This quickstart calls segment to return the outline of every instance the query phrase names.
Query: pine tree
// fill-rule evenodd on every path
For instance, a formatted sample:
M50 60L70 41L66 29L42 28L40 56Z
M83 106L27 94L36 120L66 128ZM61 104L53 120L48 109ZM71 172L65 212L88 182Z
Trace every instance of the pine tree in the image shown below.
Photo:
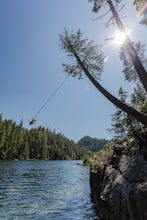
M85 74L96 88L111 102L116 106L138 121L145 125L147 128L147 116L141 113L135 109L124 103L118 99L105 89L97 80L101 73L103 69L104 57L101 51L99 50L97 45L92 44L92 42L87 40L88 39L81 39L81 32L78 30L76 34L70 33L72 34L68 34L67 30L65 30L64 34L60 36L61 48L66 52L68 57L72 58L75 62L71 64L63 64L65 72L73 76L78 76L78 78L82 78L84 74Z
M114 21L120 32L122 32L126 34L126 38L124 44L123 42L123 46L126 50L136 71L140 80L146 91L147 93L147 73L143 65L143 64L138 56L136 51L132 42L129 38L125 29L125 27L121 20L117 11L114 6L113 2L118 4L119 3L123 1L121 0L113 0L115 1L109 0L89 0L89 2L93 2L94 6L93 5L93 10L94 12L98 12L103 6L105 4L107 4L109 7L113 17Z

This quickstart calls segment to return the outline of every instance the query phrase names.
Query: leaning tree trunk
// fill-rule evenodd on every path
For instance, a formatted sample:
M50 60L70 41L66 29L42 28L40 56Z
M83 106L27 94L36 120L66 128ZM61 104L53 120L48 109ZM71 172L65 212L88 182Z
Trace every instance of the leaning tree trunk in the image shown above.
M125 39L124 45L126 48L133 64L136 71L140 79L140 80L144 87L147 93L147 73L142 63L139 58L133 45L128 36L127 35L126 41ZM107 2L109 5L114 18L116 22L117 26L121 32L126 32L125 29L125 28L116 10L115 9L113 4L111 0L107 1Z
M138 121L145 125L147 128L147 116L144 115L139 112L131 107L122 102L110 93L103 87L95 79L90 73L74 49L74 48L71 44L69 40L67 38L67 42L69 46L69 47L77 60L77 61L85 73L86 75L96 88L111 102L116 106Z

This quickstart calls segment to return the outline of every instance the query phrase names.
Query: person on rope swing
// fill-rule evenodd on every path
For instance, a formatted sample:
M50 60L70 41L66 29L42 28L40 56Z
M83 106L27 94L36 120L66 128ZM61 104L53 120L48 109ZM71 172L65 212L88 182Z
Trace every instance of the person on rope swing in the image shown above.
M36 120L33 116L30 122L29 120L29 125L34 125L32 124L36 123Z

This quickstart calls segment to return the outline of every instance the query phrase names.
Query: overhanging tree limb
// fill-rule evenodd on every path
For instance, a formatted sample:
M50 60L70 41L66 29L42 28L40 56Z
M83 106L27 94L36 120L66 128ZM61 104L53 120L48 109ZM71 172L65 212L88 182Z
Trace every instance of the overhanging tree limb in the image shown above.
M122 102L110 93L102 86L101 85L96 79L92 76L87 68L78 55L73 45L72 45L68 36L66 32L65 34L65 37L68 50L73 54L79 64L81 68L92 83L107 99L115 105L138 121L145 125L147 128L147 116L144 115L139 112L131 107Z

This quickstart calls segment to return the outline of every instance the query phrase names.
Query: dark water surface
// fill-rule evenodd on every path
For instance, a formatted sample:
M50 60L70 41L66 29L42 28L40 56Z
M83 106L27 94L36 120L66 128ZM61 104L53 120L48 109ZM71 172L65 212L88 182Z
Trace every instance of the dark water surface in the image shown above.
M32 219L41 220L94 220L98 219L95 214L94 205L90 198L89 173L89 168L78 165L76 164L82 161L0 161L0 220L27 220Z

